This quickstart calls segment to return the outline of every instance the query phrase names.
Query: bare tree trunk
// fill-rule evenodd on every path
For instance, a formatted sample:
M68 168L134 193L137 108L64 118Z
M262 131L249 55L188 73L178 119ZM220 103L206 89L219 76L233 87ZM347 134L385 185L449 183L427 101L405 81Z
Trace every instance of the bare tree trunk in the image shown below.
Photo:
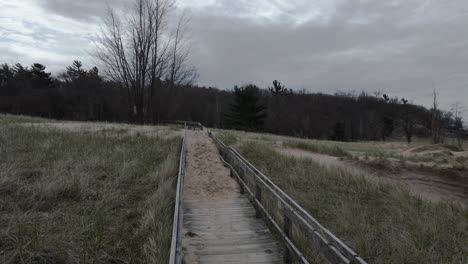
M433 100L432 117L432 121L431 126L433 143L436 144L440 143L440 131L439 125L440 127L440 122L438 106L437 97L437 93L435 89L433 92Z
M135 121L142 124L145 120L145 116L150 115L150 119L155 120L154 94L157 88L168 73L168 65L174 64L174 60L168 55L169 46L173 43L180 43L180 36L176 33L175 40L171 40L172 35L168 31L167 25L170 21L170 12L175 4L175 0L133 0L133 8L119 18L114 10L110 10L99 37L97 45L97 56L103 65L106 77L120 84L128 91L129 113L134 113ZM177 65L181 69L176 72L180 75L186 67L184 59L181 64L178 58ZM181 56L186 58L189 50ZM176 57L179 58L181 53L179 52ZM170 71L172 75L176 71ZM180 21L177 28L181 26Z
M188 45L189 43L187 33L187 27L189 20L186 14L187 13L183 13L179 20L176 28L174 34L170 57L169 74L168 72L169 78L168 79L170 83L171 87L173 87L176 85L184 85L191 84L198 78L198 74L195 68L186 66L191 49Z

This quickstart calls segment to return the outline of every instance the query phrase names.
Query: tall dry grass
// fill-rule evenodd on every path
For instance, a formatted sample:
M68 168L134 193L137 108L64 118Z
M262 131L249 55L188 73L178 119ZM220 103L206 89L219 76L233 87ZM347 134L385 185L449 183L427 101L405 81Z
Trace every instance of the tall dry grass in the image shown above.
M292 140L283 142L284 147L292 148L296 148L300 149L317 153L324 154L336 157L351 157L351 154L341 148L341 147L334 145L319 143L311 141L308 142L303 140Z
M322 166L310 159L285 156L275 151L270 141L251 140L233 132L221 132L217 134L223 139L227 138L230 143L234 142L237 149L250 161L273 180L276 184L290 195L323 224L353 248L370 263L468 263L468 210L458 205L447 203L433 203L411 195L404 189L398 186L370 180L362 176L353 175L342 169ZM300 231L295 229L295 241L312 263L323 263L316 252L304 238ZM371 149L370 144L366 143L362 148ZM356 143L351 147L360 148ZM281 215L277 215L277 219L281 220ZM273 210L272 215L279 214ZM275 208L267 204L267 208Z
M180 138L164 139L159 137L129 136L112 130L98 133L77 133L20 126L15 124L23 121L11 122L12 116L7 118L3 116L0 121L0 263L163 263L167 261L170 244L174 194L174 183L177 175Z

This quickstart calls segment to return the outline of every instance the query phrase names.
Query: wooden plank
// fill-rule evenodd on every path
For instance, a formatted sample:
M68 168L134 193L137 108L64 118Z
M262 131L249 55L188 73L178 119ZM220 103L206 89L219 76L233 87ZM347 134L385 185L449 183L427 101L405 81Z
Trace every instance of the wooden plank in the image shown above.
M253 176L254 176L256 181L261 183L262 185L266 186L270 193L277 197L281 201L283 206L289 210L295 213L303 213L308 214L288 196L283 192L275 185L265 176L261 178L257 177L256 171L252 171ZM318 223L315 219L311 219L307 222L314 225L327 235L326 236L330 237L331 232L330 232L325 228ZM357 255L345 245L340 246L342 247L337 247L348 253L348 257L353 258ZM327 244L330 243L337 244L341 245L341 243L336 243L337 238L332 235L332 241L328 241ZM332 263L336 263L334 262L335 257L331 258L333 259L329 259ZM331 256L327 252L323 252L325 256ZM248 162L250 168L254 167ZM306 221L304 217L302 217L302 221ZM338 259L342 259L340 255ZM315 229L310 229L316 232ZM279 190L280 194L277 194ZM338 263L343 263L341 262L335 262Z
M281 255L276 253L276 254L272 253L260 252L256 252L254 253L235 254L213 255L208 255L200 257L201 263L214 263L218 264L223 263L275 263L273 262L279 263L283 263L281 259Z
M183 200L184 228L184 248L191 249L185 251L186 255L184 262L188 264L197 263L282 263L282 255L283 249L281 245L275 238L262 220L255 217L256 213L253 206L248 200L249 196L240 193L241 188L237 184L230 176L226 169L226 177L234 188L224 188L222 195L212 197L205 195L197 195L198 189L189 195L185 195ZM188 175L187 182L203 174L203 170L192 170ZM218 164L224 168L221 162L216 154ZM207 160L203 160L203 167L207 166ZM206 147L208 143L203 140L202 144ZM191 159L197 162L201 160L198 155L198 159ZM192 156L189 149L189 163ZM201 167L200 163L196 166L191 163L193 167ZM209 162L216 162L212 157ZM188 146L195 142L189 141Z
M193 244L197 244L209 246L227 246L250 245L259 245L268 244L272 243L277 244L277 242L272 242L273 240L265 234L269 232L269 230L265 230L264 234L250 236L244 235L240 235L232 234L232 236L228 237L211 236L211 237L207 234L202 237L198 238L194 238L191 240ZM205 238L211 238L208 240Z
M179 264L182 262L182 258L181 253L182 253L181 244L181 234L182 216L182 207L183 192L182 190L184 182L185 154L185 129L184 134L182 141L180 155L178 176L176 190L176 195L173 220L172 233L171 245L169 261L170 264Z
M240 185L244 187L245 190L252 202L257 211L261 213L263 217L263 219L270 228L273 231L278 234L283 241L289 252L293 254L296 260L302 263L308 264L309 263L302 254L292 242L284 233L282 230L263 206L255 197L255 196L250 189L239 175L234 171Z
M190 214L203 214L203 213L212 215L217 213L222 214L226 214L233 213L231 214L249 213L252 211L254 211L252 207L250 206L248 207L240 207L234 208L236 207L220 208L188 208L185 210ZM189 204L185 204L187 208L191 205Z
M259 202L260 204L262 201L262 189L258 183L255 187L256 187L255 197ZM259 218L261 217L261 211L260 213L257 209L256 213L256 217Z
M204 241L208 244L218 241L223 240L228 241L247 240L245 241L256 240L260 241L263 240L270 240L272 239L269 228L266 228L261 230L248 230L233 232L217 233L219 232L203 232L195 234L195 237L192 238L192 240L200 240L207 239Z
M329 242L335 246L341 253L343 255L350 259L354 259L358 263L365 263L362 259L358 257L357 253L355 252L344 243L331 232L323 226L314 218L285 193L277 186L267 177L257 169L249 162L239 153L234 149L228 148L230 152L238 158L241 162L245 163L252 173L255 178L255 180L260 181L263 185L267 186L273 195L277 196L278 199L282 200L282 203L290 208L301 216L306 221L325 236Z
M270 242L266 242L259 243L261 242L246 244L236 244L235 246L231 245L213 245L204 249L202 249L196 254L200 256L215 255L238 254L255 253L264 252L268 254L272 254L275 252L271 251L280 247L279 243L274 242L268 241ZM206 246L206 244L202 243L198 243L198 245Z
M186 222L184 221L191 231L197 234L204 232L217 232L220 234L227 234L235 232L253 230L265 230L265 226L264 223L246 222L235 223L226 225L221 224L214 226L209 223L203 222L202 221L196 222Z
M284 214L283 225L283 231L285 234L287 238L291 239L292 237L292 224L290 218L286 215L288 214ZM287 263L291 263L292 259L292 257L289 251L290 250L285 249L284 256L284 262Z
M351 261L344 256L341 252L335 248L333 244L330 244L328 240L319 232L315 230L304 221L298 219L301 217L291 211L287 209L285 211L285 215L287 215L288 219L293 219L294 222L302 232L321 253L332 263L350 263Z
M251 200L258 212L262 208L261 199L257 193L260 188L265 188L280 205L286 210L285 214L289 220L299 227L299 229L305 231L307 237L322 253L331 263L356 263L365 264L366 262L361 258L350 248L309 214L269 179L244 158L243 156L234 149L228 147L211 133L210 135L218 147L222 156L231 167L231 174L237 174L238 180L243 188L250 192ZM265 210L264 216L267 223L272 222L268 225L276 228L276 224ZM253 182L256 190L255 197L248 189L247 181L251 185ZM293 250L292 246L287 244L289 250ZM280 235L288 236L280 231ZM287 236L284 240L288 241Z

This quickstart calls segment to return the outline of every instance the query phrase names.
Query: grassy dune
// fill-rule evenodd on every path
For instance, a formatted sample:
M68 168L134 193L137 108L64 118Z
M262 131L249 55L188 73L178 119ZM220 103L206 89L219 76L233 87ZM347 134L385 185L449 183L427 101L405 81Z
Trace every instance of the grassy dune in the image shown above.
M453 204L427 202L417 197L412 196L405 190L397 186L371 181L364 177L354 176L341 169L324 167L309 159L301 159L281 155L272 148L270 143L248 140L241 140L241 137L235 138L235 133L219 133L222 139L226 138L231 142L236 142L236 146L245 157L253 163L322 223L355 249L370 263L468 263L468 210ZM297 241L314 264L316 257L299 236Z
M0 124L4 125L8 124L12 124L31 123L41 123L46 122L51 120L36 117L32 117L19 115L5 114L0 114Z
M336 157L349 157L352 155L338 146L331 145L327 144L311 142L307 142L303 140L291 140L289 141L284 141L283 146L291 148L296 148L304 150L328 155Z
M92 133L79 133L20 126L20 122L36 122L36 119L16 119L9 116L0 116L0 263L163 263L167 261L170 244L173 203L180 142L178 137L170 138L131 136L117 131L109 130Z

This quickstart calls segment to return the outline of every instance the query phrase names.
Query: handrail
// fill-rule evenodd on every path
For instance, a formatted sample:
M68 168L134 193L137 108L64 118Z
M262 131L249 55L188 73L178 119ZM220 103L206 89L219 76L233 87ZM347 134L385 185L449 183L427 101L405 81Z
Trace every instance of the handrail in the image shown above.
M265 181L267 185L271 187L287 204L295 209L298 215L304 219L308 224L312 226L324 235L330 243L337 248L339 248L343 255L350 259L359 258L358 254L350 248L330 231L322 225L296 202L276 185L272 181L256 168L248 161L236 150L231 148L233 152L249 166L255 173L258 176ZM363 263L362 261L356 263Z
M181 149L180 153L179 168L176 191L176 195L174 211L171 246L170 253L169 264L182 264L182 242L181 231L183 220L182 203L183 197L183 193L185 170L185 166L186 150L185 146L186 134L186 130L185 132L186 125L184 125L184 132L183 136Z
M279 225L275 222L272 216L255 196L241 176L236 172L234 168L231 164L224 160L222 156L219 157L225 165L230 168L231 174L234 174L239 182L241 187L242 192L248 191L247 192L250 198L253 201L255 209L260 211L269 226L278 234L279 234L286 246L286 251L293 253L295 258L300 260L301 263L308 263L308 262L299 250L293 243L286 233L281 229ZM289 256L284 257L289 259Z
M266 189L271 194L283 205L285 222L289 225L295 224L319 250L331 263L353 263L366 264L366 262L354 251L338 238L330 231L321 224L267 177L242 156L239 152L232 148L228 147L220 140L210 132L209 133L214 140L220 151L228 160L234 161L239 164L239 169L243 169L244 175L247 175L247 170L254 177L254 181L257 186L255 195L248 190L253 197L253 201L257 209L261 206L261 193L262 189ZM286 243L287 248L300 263L309 263L301 258L302 254L298 255L292 247ZM284 237L292 227L285 225L279 233L285 241L290 239L288 236ZM241 187L248 189L247 185L243 186L245 183L241 176L236 172L230 163L230 166L238 177ZM268 222L273 220L267 215L265 220ZM260 199L256 199L258 196Z

